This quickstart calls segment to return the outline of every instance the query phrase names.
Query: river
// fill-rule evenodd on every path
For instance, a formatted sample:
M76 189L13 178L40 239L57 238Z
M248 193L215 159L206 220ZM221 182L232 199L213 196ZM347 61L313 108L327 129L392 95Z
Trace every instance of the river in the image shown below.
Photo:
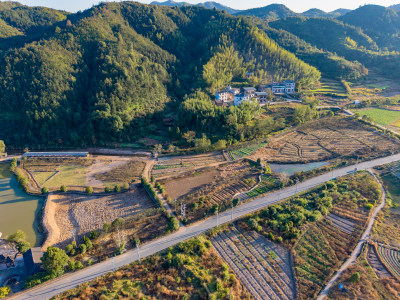
M9 163L0 163L0 232L2 232L2 238L4 238L8 235L13 233L20 229L27 234L27 241L31 243L31 246L40 246L41 236L38 230L38 214L44 202L44 198L27 195L20 187L14 175L13 177L9 169Z

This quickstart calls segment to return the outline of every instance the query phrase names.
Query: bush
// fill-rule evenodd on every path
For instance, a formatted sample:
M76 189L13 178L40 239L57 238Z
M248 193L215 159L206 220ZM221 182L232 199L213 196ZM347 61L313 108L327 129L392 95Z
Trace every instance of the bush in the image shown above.
M109 187L105 187L105 190L104 188L105 193L111 193L111 188Z
M85 190L87 194L92 194L93 192L93 187L89 186L87 186Z
M103 230L107 233L111 230L111 224L109 223L105 223L103 226Z
M168 231L172 232L175 231L177 231L179 228L179 222L177 218L175 217L171 217L169 218Z
M114 188L114 192L118 193L121 192L121 187L118 185L117 184Z
M369 203L368 203L364 205L365 208L369 210L370 210L375 206L373 204Z
M41 193L44 195L49 193L49 191L47 187L43 187L41 190Z
M11 290L11 288L7 286L3 286L5 287L0 287L0 298L3 298L10 294Z
M74 256L76 254L76 250L74 245L70 244L68 244L65 249L66 253L70 256Z
M97 239L99 235L98 231L94 230L95 231L90 232L89 237L91 240Z
M357 273L352 274L350 278L350 282L354 283L358 283L360 280L361 276L359 272L355 272Z
M80 244L79 247L79 252L82 254L86 253L87 249L86 244Z
M17 164L17 159L15 158L13 158L10 166L11 171L14 172L16 168L18 163Z
M239 200L240 199L236 198L232 200L233 206L236 207L238 205L239 201Z
M125 190L128 190L130 187L129 183L125 182L122 184L122 188Z
M84 239L84 243L86 246L87 250L90 250L93 246L93 245L90 239L85 236Z
M126 221L122 218L120 217L116 219L111 223L111 225L113 229L118 228L120 228L124 226L125 222Z
M63 184L60 188L60 192L64 192L62 193L67 192L67 187L64 185Z

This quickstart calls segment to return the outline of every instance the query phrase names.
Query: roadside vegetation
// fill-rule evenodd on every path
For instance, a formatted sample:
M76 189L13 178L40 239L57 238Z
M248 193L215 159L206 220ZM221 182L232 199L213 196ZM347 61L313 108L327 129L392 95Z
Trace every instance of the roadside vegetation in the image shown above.
M200 236L177 245L159 254L154 255L141 261L141 263L137 262L84 284L77 288L55 297L55 299L86 298L86 299L113 298L123 297L140 299L144 298L183 299L251 299L251 296L236 277L232 271L217 254L211 246L211 242L204 237Z

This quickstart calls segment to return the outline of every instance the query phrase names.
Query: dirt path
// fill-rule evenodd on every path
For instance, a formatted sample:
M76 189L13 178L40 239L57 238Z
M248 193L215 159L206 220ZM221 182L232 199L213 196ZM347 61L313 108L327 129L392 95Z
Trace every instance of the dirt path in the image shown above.
M56 222L55 217L56 206L54 202L53 201L54 195L50 194L49 194L46 199L42 223L46 233L47 233L47 237L42 247L43 252L44 251L50 246L56 243L59 239L60 234L60 230Z
M359 256L362 250L364 244L370 236L376 217L381 210L386 204L386 192L381 182L371 170L369 171L379 184L381 186L382 192L381 204L375 208L365 231L364 232L356 247L353 251L350 256L343 264L340 268L326 285L319 295L317 300L322 300L328 295L329 291L333 286L336 282L342 275L346 269L356 262L357 257Z

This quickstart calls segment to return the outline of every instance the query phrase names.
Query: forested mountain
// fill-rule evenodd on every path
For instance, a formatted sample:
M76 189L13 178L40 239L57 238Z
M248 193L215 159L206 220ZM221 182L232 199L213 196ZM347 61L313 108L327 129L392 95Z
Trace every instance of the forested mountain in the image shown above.
M396 4L389 7L390 8L396 11L400 11L400 4Z
M314 8L306 11L301 14L302 16L307 17L312 17L310 18L317 17L325 17L327 18L332 17L336 17L340 16L340 14L330 13L328 13L319 9Z
M374 40L381 48L385 47L390 50L398 50L400 45L400 17L399 13L392 9L376 5L365 5L339 18L344 22L359 27Z
M214 9L224 10L232 15L240 11L229 7L216 2L209 1L201 3L195 4L193 4L185 2L176 2L172 0L168 0L164 2L160 2L154 1L150 3L154 5L168 6L172 6L170 7L177 6L181 7L184 6L200 6L209 9Z
M227 84L235 77L240 77L247 71L256 71L259 80L271 80L294 79L301 88L318 84L321 73L281 48L264 33L248 20L230 15L222 11L205 9L200 7L172 7L148 5L131 2L117 3L103 3L82 13L70 14L49 10L39 10L41 14L35 14L38 8L16 7L4 10L1 15L6 24L20 31L23 35L2 39L3 48L0 52L0 138L13 145L47 146L66 145L100 145L120 141L134 141L162 118L164 108L199 89L211 92Z
M296 13L292 11L284 5L280 4L272 4L264 7L256 8L241 11L236 15L242 15L256 17L269 21L276 20L288 17L297 15Z

